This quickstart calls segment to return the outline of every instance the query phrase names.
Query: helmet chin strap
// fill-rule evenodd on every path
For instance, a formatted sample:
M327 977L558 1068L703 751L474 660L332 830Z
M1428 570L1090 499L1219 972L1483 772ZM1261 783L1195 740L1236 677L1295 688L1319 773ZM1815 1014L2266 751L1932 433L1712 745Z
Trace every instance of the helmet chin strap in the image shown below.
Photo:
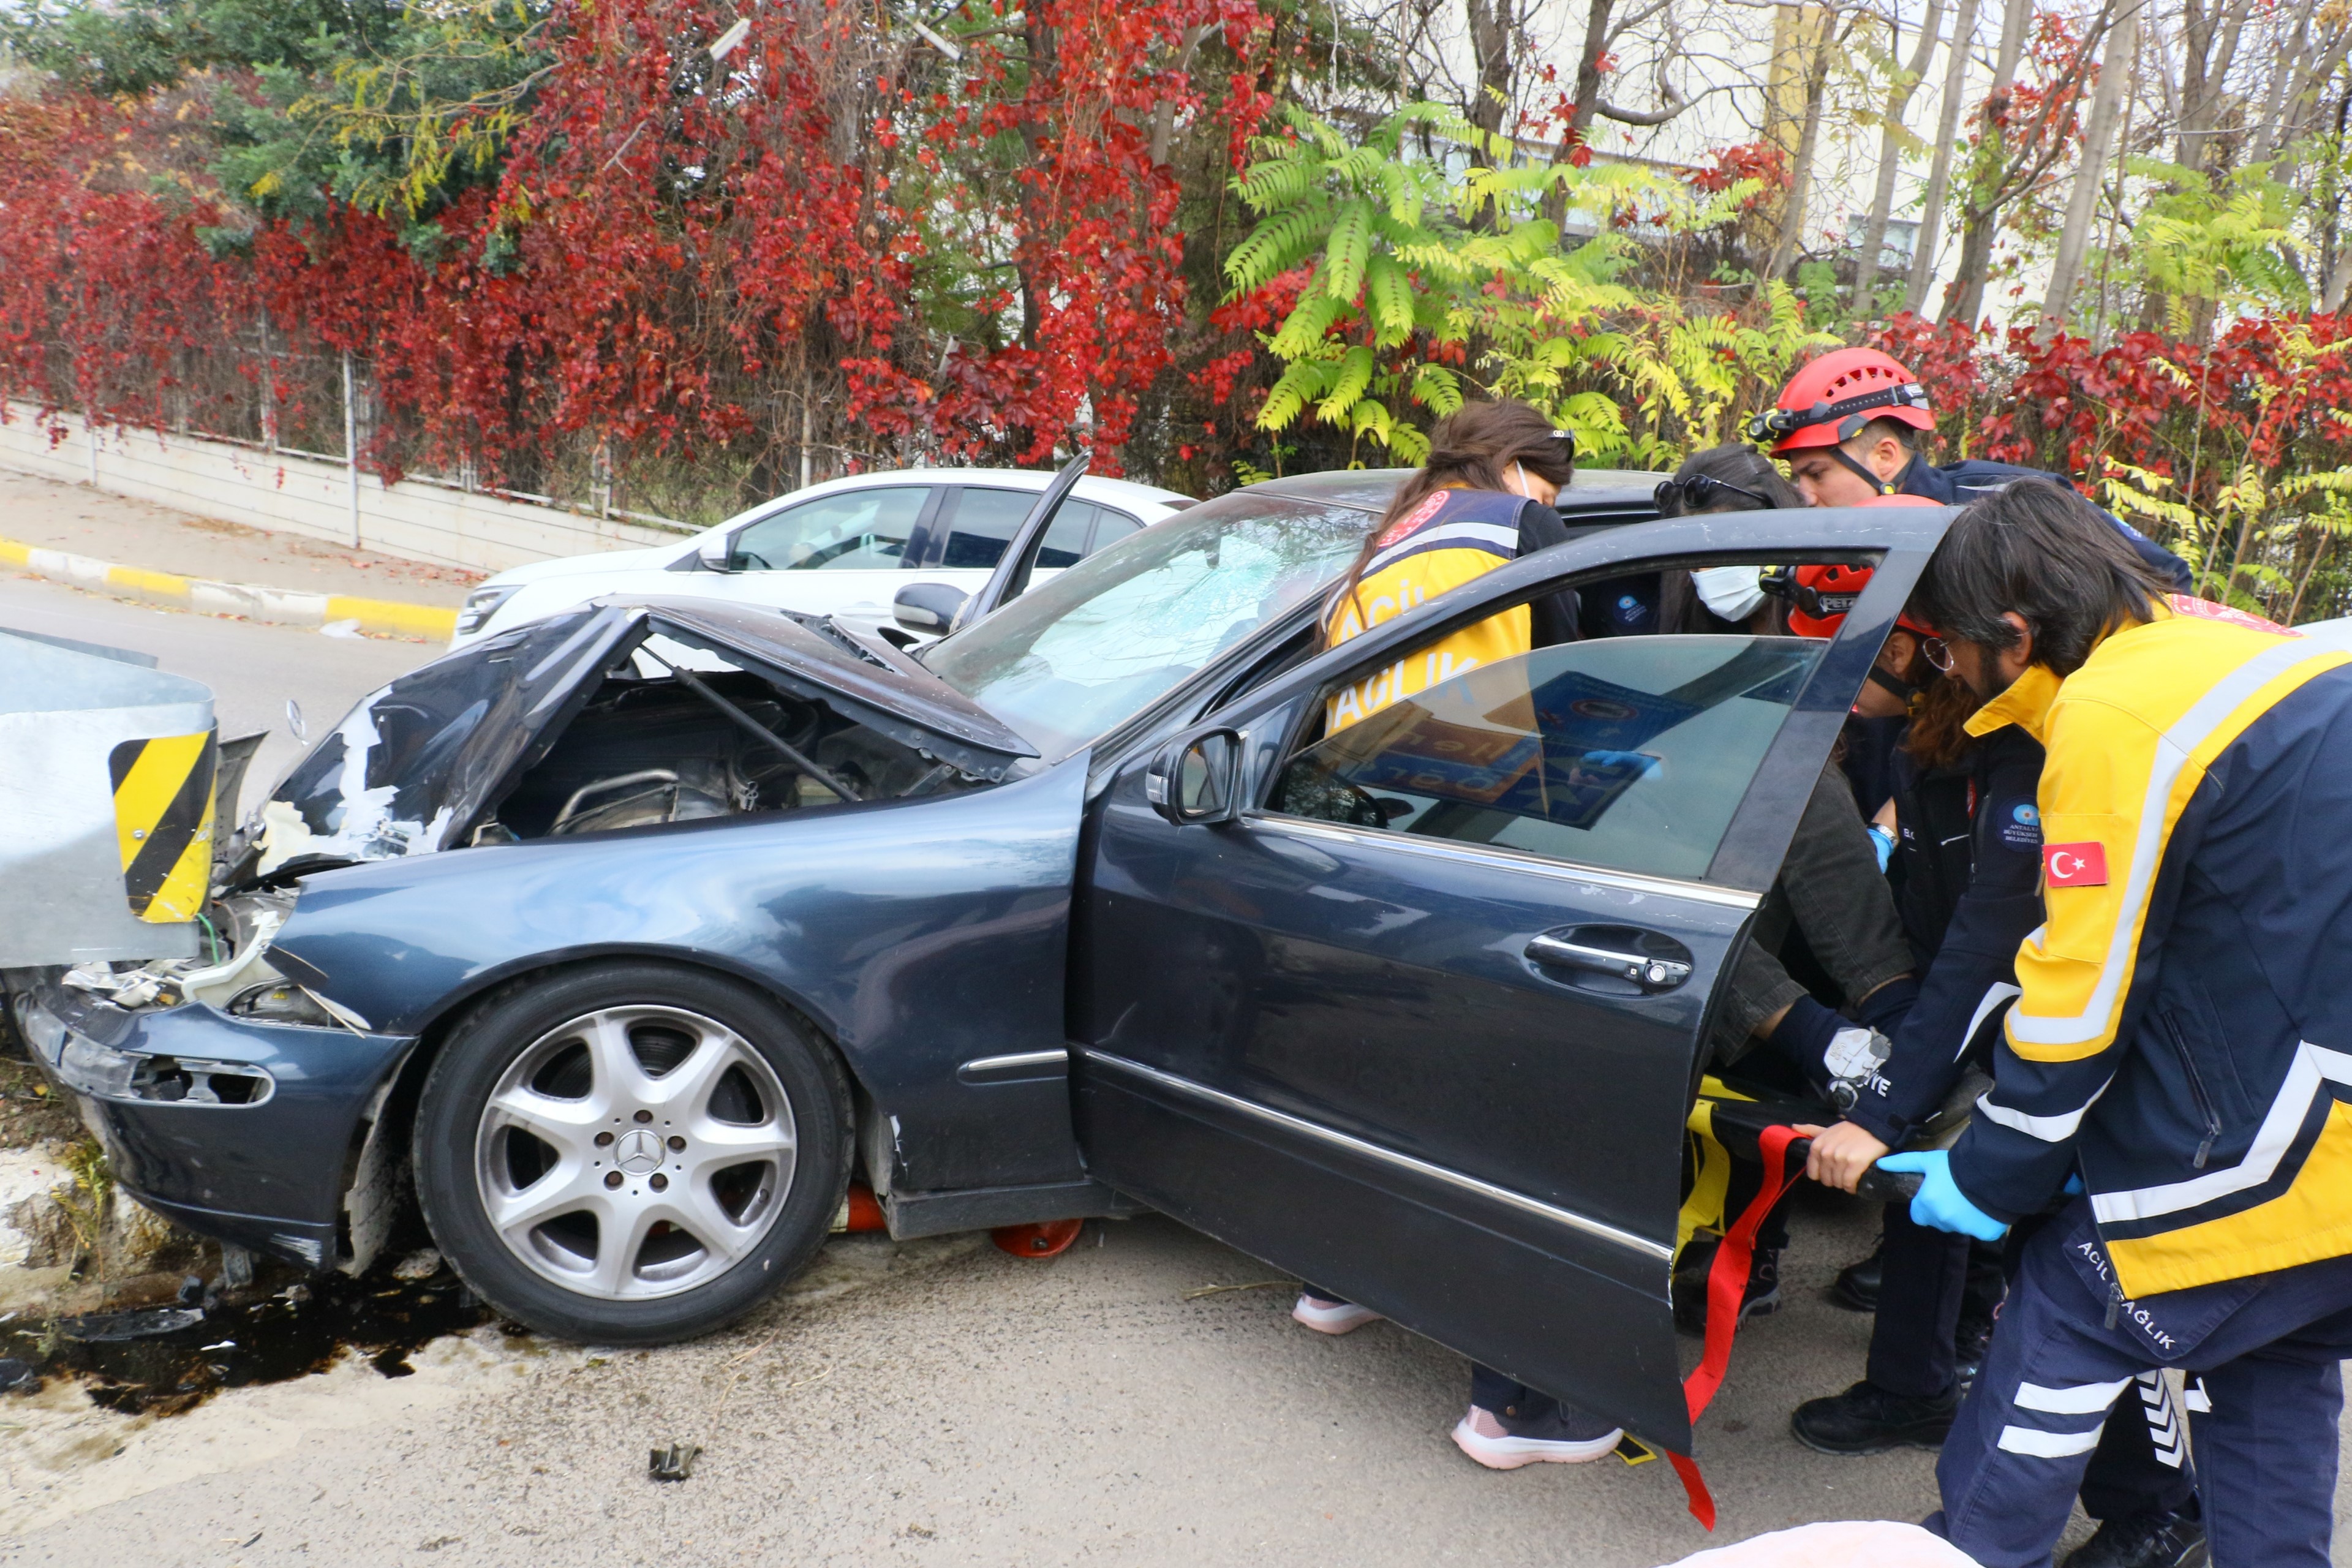
M1919 698L1921 689L1896 677L1874 663L1868 674L1869 680L1893 694L1905 703L1906 710Z
M1908 460L1895 479L1887 479L1856 458L1840 444L1827 448L1834 458L1872 487L1874 493L1882 496L1898 494L1900 479L1910 465Z

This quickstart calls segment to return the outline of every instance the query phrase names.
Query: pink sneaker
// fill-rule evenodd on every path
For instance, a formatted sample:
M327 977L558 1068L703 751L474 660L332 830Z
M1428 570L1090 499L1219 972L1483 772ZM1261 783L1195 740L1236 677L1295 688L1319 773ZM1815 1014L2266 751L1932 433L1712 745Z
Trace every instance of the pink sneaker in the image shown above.
M1356 1303L1328 1300L1308 1292L1301 1294L1294 1307L1292 1316L1295 1321L1316 1331L1333 1336L1344 1335L1368 1323L1381 1320L1381 1314Z
M1489 1468L1507 1470L1539 1462L1580 1463L1599 1458L1615 1450L1623 1435L1621 1427L1606 1426L1597 1419L1563 1406L1536 1422L1507 1424L1495 1414L1474 1405L1452 1431L1452 1439L1471 1459Z

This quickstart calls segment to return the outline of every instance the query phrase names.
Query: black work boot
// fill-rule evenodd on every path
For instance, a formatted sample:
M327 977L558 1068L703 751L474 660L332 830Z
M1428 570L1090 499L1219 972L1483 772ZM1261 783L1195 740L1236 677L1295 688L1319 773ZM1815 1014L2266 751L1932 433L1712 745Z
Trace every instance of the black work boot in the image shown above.
M1800 1442L1817 1451L1835 1455L1868 1455L1907 1446L1931 1449L1939 1447L1947 1436L1961 1400L1957 1390L1936 1398L1911 1397L1889 1393L1864 1380L1840 1394L1806 1401L1791 1416L1791 1431Z
M2179 1511L2152 1511L2103 1521L2090 1541L2065 1559L2064 1568L2201 1568L2210 1562L2205 1534L2200 1520Z
M1830 1292L1831 1299L1835 1304L1852 1310L1865 1312L1874 1311L1878 1301L1882 1274L1882 1243L1869 1256L1842 1269L1836 1277Z
M1695 1241L1685 1249L1683 1265L1675 1269L1670 1280L1670 1297L1676 1328L1685 1334L1704 1337L1709 1309L1707 1288L1718 1242L1710 1239ZM1781 1304L1778 1273L1779 1249L1759 1246L1754 1249L1738 1315L1740 1322L1776 1312Z

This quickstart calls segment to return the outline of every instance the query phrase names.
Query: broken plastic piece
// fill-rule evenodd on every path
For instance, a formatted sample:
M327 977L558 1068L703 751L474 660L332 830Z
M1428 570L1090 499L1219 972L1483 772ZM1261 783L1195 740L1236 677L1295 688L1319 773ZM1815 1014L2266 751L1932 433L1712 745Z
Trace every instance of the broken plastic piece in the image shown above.
M254 1276L253 1255L247 1247L229 1243L223 1243L220 1247L223 1266L220 1282L228 1289L242 1289L252 1285Z
M0 1358L0 1392L31 1392L39 1385L39 1376L26 1362L14 1358Z
M61 1319L57 1327L63 1338L86 1342L117 1342L174 1333L200 1323L206 1314L199 1308L173 1307L135 1310Z
M656 1482L681 1481L689 1479L693 1466L702 1450L698 1445L673 1443L666 1448L657 1447L651 1450L649 1458L649 1476Z

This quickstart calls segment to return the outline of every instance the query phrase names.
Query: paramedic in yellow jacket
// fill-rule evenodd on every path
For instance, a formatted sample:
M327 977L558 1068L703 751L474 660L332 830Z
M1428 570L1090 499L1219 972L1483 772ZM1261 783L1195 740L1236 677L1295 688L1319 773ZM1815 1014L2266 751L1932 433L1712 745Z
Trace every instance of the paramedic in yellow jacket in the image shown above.
M1986 1568L2045 1568L2100 1428L2118 1401L2151 1416L2161 1458L2182 1451L2169 1369L2187 1373L2201 1506L2215 1568L2325 1568L2330 1558L2343 1357L2352 1354L2352 638L2338 626L2298 633L2166 590L2098 511L2069 489L2023 480L1973 505L1954 522L1921 583L1917 605L1946 642L1928 650L1988 699L1968 727L1980 735L2014 724L2046 748L2038 795L2044 921L2020 947L2013 995L1988 994L1981 1012L2008 1008L1991 1089L1951 1152L1892 1155L1880 1163L1922 1175L1916 1221L1987 1237L2030 1228L1985 1366L1938 1461L1943 1510L1929 1522Z
M1573 477L1574 440L1528 403L1506 400L1467 405L1437 424L1426 464L1403 484L1323 616L1328 646L1335 646L1526 553L1567 541L1566 529L1552 503ZM1328 704L1327 731L1333 733L1467 669L1576 637L1573 595L1559 595L1466 626L1339 691Z
M1568 537L1552 502L1573 476L1573 441L1532 406L1514 400L1466 405L1434 428L1428 461L1404 483L1323 616L1327 645L1337 646L1490 570ZM1327 708L1327 730L1334 733L1465 670L1578 637L1575 595L1564 593L1489 617L1427 645L1332 697ZM1470 1406L1451 1435L1471 1458L1492 1468L1591 1461L1613 1451L1623 1434L1614 1426L1480 1365L1473 1369ZM1377 1319L1378 1313L1307 1285L1293 1309L1295 1321L1324 1333L1341 1334Z

